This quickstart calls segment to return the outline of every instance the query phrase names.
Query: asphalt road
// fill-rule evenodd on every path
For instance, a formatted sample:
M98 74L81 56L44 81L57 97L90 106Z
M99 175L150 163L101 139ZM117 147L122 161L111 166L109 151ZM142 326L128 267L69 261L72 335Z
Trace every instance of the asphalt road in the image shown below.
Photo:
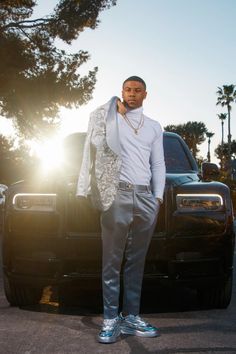
M170 292L167 288L158 290L153 294L144 294L142 304L142 316L160 328L161 337L155 338L140 338L128 336L122 336L119 341L113 344L99 344L96 339L102 319L99 294L95 292L85 294L79 298L78 294L74 294L74 306L61 308L59 307L54 293L55 289L45 289L44 298L38 306L22 309L15 307L10 307L3 293L2 280L0 275L0 354L74 354L113 353L151 354L158 353L162 354L187 353L236 353L236 271L234 277L233 297L230 306L224 310L199 310L196 303L195 293L185 289Z

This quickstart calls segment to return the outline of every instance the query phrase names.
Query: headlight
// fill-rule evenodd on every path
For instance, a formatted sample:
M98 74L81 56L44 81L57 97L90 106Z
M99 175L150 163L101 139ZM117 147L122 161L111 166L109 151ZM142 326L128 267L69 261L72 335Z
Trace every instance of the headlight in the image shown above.
M14 209L22 211L24 210L31 211L52 212L56 211L56 194L51 194L31 193L20 193L13 196L13 205Z
M223 199L221 195L217 194L177 194L176 199L177 206L177 210L181 212L205 211L218 211L222 209L223 203Z

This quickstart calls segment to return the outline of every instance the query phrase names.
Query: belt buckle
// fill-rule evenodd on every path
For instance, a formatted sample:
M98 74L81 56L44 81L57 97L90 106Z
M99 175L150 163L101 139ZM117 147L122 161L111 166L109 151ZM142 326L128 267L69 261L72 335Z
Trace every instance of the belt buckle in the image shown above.
M132 189L133 187L133 185L131 183L127 182L126 185L127 190L128 189Z

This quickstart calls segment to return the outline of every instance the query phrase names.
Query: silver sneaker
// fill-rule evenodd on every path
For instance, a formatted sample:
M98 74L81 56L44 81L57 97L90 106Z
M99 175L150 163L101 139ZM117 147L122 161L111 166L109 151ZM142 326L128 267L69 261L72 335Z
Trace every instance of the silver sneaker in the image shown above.
M116 318L112 319L104 319L101 331L99 333L98 337L98 341L101 343L112 343L116 342L116 341L120 335L120 317L117 316Z
M126 334L138 336L143 337L155 337L159 336L159 332L158 329L142 319L140 316L136 315L137 316L131 315L125 316L124 318L122 314L120 316L121 322L120 329L121 327L121 332L122 334Z

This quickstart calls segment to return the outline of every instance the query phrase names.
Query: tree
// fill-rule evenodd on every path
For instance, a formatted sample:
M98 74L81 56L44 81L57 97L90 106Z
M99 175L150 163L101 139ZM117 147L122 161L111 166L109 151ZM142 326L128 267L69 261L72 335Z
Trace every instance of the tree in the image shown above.
M224 162L227 158L228 154L228 143L224 143L222 144L218 144L217 148L215 150L215 155L221 162L221 164L224 159Z
M236 86L232 84L230 85L223 85L223 87L218 87L217 94L218 95L216 104L219 105L219 103L222 107L226 106L227 108L228 116L227 114L228 120L228 156L229 164L228 162L229 168L229 175L231 175L231 121L231 111L232 107L231 104L236 101Z
M225 178L229 178L228 172L229 166L228 167L229 162L228 158L229 154L229 147L228 143L223 143L225 144L219 144L215 150L215 155L220 161L221 170L226 174ZM236 140L232 140L231 145L231 155L235 160L236 158Z
M34 158L30 156L29 150L23 142L20 142L18 147L15 147L13 139L8 139L2 135L0 135L0 183L8 185L13 182L27 177L36 167L38 161Z
M227 114L225 113L220 113L222 114L217 114L218 118L221 120L222 134L222 140L221 144L223 145L224 141L224 120L226 120L227 116Z
M60 0L50 16L39 18L32 18L34 8L37 2L33 0L6 0L0 2L0 55L1 59L0 68L0 115L14 119L16 126L25 137L31 137L46 134L51 126L57 126L59 107L63 106L69 108L84 104L91 99L96 80L97 67L90 71L83 77L79 73L80 66L89 60L89 52L81 50L71 55L56 47L56 40L59 39L70 45L85 28L95 29L99 23L98 16L101 11L116 4L116 0Z
M215 150L216 157L220 159L220 156L223 156L225 159L228 155L228 143L224 143L221 149L221 144L219 144ZM232 140L231 145L231 152L233 159L236 159L236 140Z
M190 149L194 157L196 158L199 151L198 147L196 147L206 140L205 135L207 131L205 124L202 122L190 121L184 124L174 125L167 125L164 129L167 131L174 132L180 135L184 140Z
M182 137L184 137L184 124L173 125L172 123L172 125L168 125L165 127L164 128L165 131L172 132L177 134L181 136Z
M210 149L211 139L214 135L214 133L210 132L206 132L206 136L208 139L208 149L207 158L208 162L211 162Z

